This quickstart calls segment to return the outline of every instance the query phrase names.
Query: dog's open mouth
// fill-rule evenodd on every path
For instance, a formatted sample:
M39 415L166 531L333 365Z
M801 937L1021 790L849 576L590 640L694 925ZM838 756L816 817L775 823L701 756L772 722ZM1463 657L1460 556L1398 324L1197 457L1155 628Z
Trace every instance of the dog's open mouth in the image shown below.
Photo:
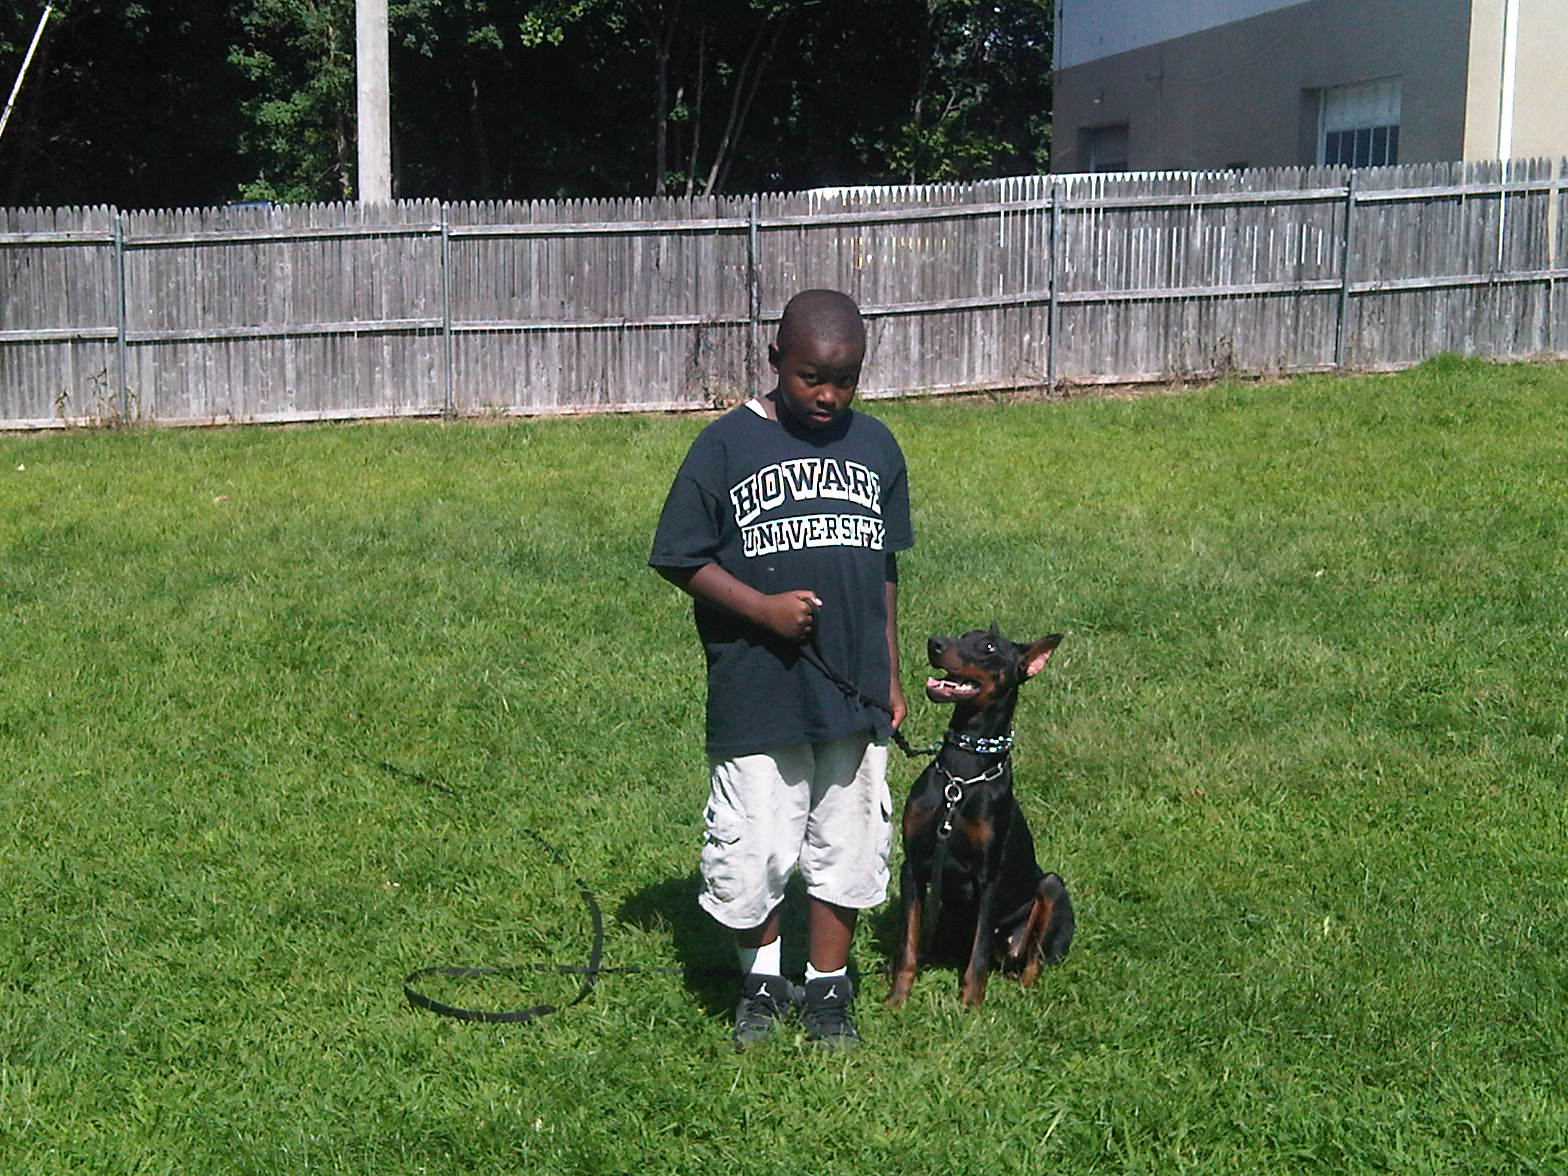
M925 686L927 697L934 702L953 702L977 696L981 690L979 683L970 679L952 676L928 678Z

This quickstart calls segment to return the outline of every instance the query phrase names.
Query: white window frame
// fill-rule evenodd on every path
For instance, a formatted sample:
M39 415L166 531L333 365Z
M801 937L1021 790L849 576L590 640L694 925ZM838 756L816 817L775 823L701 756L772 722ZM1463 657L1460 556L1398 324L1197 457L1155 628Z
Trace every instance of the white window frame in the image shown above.
M1130 122L1123 122L1082 128L1085 157L1083 162L1086 171L1094 173L1119 172L1128 170L1130 165ZM1110 138L1119 131L1122 150L1120 159L1113 158L1108 162L1119 163L1119 167L1107 168L1101 165L1106 161L1099 157L1096 148L1105 146Z
M1318 121L1316 161L1319 165L1377 166L1397 164L1402 101L1402 79L1394 76L1357 83L1323 88L1318 93ZM1348 162L1338 150L1331 161L1329 147L1330 135L1355 135Z

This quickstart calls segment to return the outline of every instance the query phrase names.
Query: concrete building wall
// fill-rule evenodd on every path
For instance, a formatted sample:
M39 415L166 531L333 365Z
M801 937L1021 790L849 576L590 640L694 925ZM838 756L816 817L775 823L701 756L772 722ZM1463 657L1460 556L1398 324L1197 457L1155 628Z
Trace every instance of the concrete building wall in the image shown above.
M1307 0L1183 0L1179 3L1167 1L1150 4L1147 0L1056 0L1056 69L1064 68L1176 38L1298 4Z
M1400 162L1461 159L1472 131L1467 115L1472 45L1471 0L1305 0L1234 21L1062 68L1056 73L1052 171L1087 171L1084 129L1127 124L1127 166L1132 169L1205 169L1232 166L1290 166L1316 162L1319 90L1391 77L1401 79ZM1095 20L1097 6L1063 5L1061 19ZM1087 43L1088 35L1063 26L1058 33L1064 45ZM1560 6L1568 0L1520 0L1523 4Z
M1500 138L1505 59L1509 49L1507 34L1509 0L1473 0L1468 77L1469 104L1466 110L1464 156L1468 160L1568 155L1568 31L1568 0L1517 0L1512 48L1514 55L1511 132Z

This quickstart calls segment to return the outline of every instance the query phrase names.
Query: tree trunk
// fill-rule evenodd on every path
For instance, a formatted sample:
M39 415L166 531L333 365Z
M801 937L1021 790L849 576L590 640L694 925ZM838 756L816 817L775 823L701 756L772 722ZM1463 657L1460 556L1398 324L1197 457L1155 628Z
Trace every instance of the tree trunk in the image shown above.
M477 195L481 198L490 198L493 193L493 176L484 115L480 99L480 86L477 76L471 79L469 90L469 117L474 149L475 164L477 171Z
M348 128L345 112L340 106L334 119L335 151L334 171L341 201L352 201L355 195L356 147ZM336 27L329 23L327 27L328 45L328 63L338 60L338 36Z
M656 74L656 103L654 144L655 148L654 175L654 195L663 197L666 192L668 124L669 116L668 94L669 56L661 43L655 49L657 65Z
M922 153L921 126L923 120L925 99L930 79L933 44L933 14L930 0L926 0L923 6L923 17L917 55L918 64L916 87L912 108L908 183L918 184L919 161Z
M737 73L728 118L703 191L704 197L713 195L727 175L742 125L752 103L762 75L777 45L788 14L770 11L759 26ZM767 37L771 27L772 37Z
M700 151L702 118L705 83L706 49L709 33L708 27L705 23L699 32L697 66L696 89L692 110L691 139L686 168L685 196L689 198L693 195Z
M680 23L681 0L672 0L668 7L659 6L659 20L655 21L646 9L639 5L637 10L643 18L656 58L655 125L654 132L654 195L663 197L667 191L669 117L669 81L670 63L675 35Z

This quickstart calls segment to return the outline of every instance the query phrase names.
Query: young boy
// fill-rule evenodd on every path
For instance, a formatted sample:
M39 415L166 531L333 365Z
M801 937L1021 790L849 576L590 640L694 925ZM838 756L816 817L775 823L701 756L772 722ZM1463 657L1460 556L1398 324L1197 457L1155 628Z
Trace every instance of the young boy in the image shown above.
M701 431L677 473L659 521L649 564L691 595L708 668L707 747L711 767L700 905L735 934L743 976L733 1035L737 1049L764 1039L799 1005L807 1034L828 1049L857 1045L848 957L858 913L886 899L892 806L885 777L887 737L907 713L898 677L895 553L912 545L904 456L884 424L851 410L867 341L858 308L844 293L811 289L788 302L768 358L779 379L773 392L731 410ZM803 991L781 975L780 908L787 878L798 866L807 887L808 964ZM886 692L892 716L847 696L801 653L809 641L823 661L868 694Z

